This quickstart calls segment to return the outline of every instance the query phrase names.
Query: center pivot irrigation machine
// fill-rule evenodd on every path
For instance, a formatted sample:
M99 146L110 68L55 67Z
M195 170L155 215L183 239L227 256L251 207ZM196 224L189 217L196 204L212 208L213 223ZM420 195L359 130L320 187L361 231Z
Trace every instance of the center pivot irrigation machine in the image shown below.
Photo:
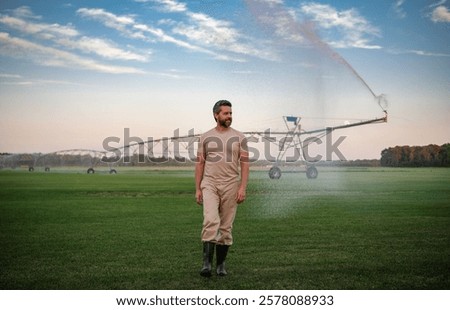
M328 135L335 130L371 124L387 122L387 111L383 108L384 116L378 118L350 123L343 125L312 130L303 130L300 123L302 117L292 116L282 116L286 127L286 131L244 131L243 133L246 137L248 142L259 142L260 140L275 145L278 151L278 155L270 160L271 166L268 174L271 179L279 179L283 173L281 169L283 161L293 163L300 168L305 168L296 172L306 172L307 179L315 179L318 175L318 171L314 164L321 159L314 158L310 158L307 150L309 145ZM180 143L182 143L185 149L190 151L188 156L192 161L196 161L196 156L193 146L199 142L200 134L194 134L193 129L189 135L168 137L157 139L150 139L146 141L131 143L120 148L113 149L114 156L111 152L103 154L104 162L110 163L119 158L118 154L122 154L122 158L139 155L146 153L152 155L148 159L154 163L169 162L170 146L171 142L173 145L173 153L174 161L178 163L185 163L187 159L178 155L180 151ZM154 151L159 144L163 156L159 157L153 157ZM290 149L294 152L294 156L288 158L287 154ZM381 95L378 99L381 108L380 101L385 99ZM113 174L117 172L110 167ZM93 172L92 166L89 171ZM174 133L178 134L178 130Z
M174 162L178 164L196 160L194 145L199 142L200 134L194 134L193 129L187 136L179 136L176 130L175 136L156 139L150 138L146 141L136 141L120 147L107 149L100 151L81 149L74 149L43 154L39 153L31 154L13 154L0 157L0 167L6 167L15 168L19 166L27 166L29 171L33 172L36 167L42 166L48 173L51 166L88 166L87 173L92 174L99 165L108 166L110 175L117 173L117 167L120 163L124 164L145 163L149 161L154 164ZM297 168L296 172L305 172L308 179L315 179L318 175L318 171L315 165L317 158L309 158L308 147L311 143L315 143L335 130L370 124L387 122L387 112L383 108L384 116L368 120L350 123L343 125L312 130L303 130L301 124L301 117L293 116L283 116L286 131L247 131L243 132L249 142L262 142L275 146L278 154L269 160L271 167L268 172L270 179L279 179L282 174L282 167L284 162L293 164ZM189 151L188 159L180 155L180 146ZM154 156L158 147L162 156L158 157ZM287 156L289 150L295 154L291 158Z
M318 170L313 164L318 161L310 157L307 150L310 143L320 141L321 138L328 135L334 130L347 128L370 124L387 122L387 111L384 109L384 116L382 117L343 125L312 130L302 130L300 122L302 117L290 116L282 116L287 129L287 131L277 131L271 132L267 131L261 132L244 132L245 135L249 136L249 141L252 141L252 137L259 136L264 140L274 144L278 147L278 154L273 165L269 171L269 177L272 179L280 179L282 172L280 167L282 162L286 157L288 150L293 149L296 155L292 157L299 163L306 168L304 170L308 179L315 179L318 175ZM278 139L274 138L273 136L282 136Z

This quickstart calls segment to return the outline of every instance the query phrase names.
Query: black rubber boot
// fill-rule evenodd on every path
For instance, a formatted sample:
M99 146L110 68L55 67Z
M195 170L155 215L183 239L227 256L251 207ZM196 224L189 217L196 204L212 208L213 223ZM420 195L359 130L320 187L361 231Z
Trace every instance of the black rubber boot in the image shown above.
M217 257L217 261L216 271L218 276L226 276L227 274L225 267L225 260L228 252L229 246L227 245L216 245Z
M211 242L204 242L203 245L203 264L202 268L200 272L200 275L204 277L211 277L212 273L211 271L212 269L212 264L214 253L215 244Z

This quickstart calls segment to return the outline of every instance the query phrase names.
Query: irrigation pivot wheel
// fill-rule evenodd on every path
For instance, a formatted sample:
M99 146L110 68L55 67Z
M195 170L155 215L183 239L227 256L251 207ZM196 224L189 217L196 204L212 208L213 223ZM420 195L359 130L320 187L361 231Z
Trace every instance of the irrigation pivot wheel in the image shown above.
M273 166L269 171L269 177L272 179L279 179L281 176L281 169L279 167L275 166Z
M306 171L306 175L308 179L313 179L317 178L318 174L318 171L316 167L314 166L309 166Z

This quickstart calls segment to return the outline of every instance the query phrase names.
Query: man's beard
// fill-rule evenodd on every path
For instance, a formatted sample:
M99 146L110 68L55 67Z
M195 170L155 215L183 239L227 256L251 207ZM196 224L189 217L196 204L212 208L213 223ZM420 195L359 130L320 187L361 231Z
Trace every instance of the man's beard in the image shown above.
M230 127L230 126L232 122L232 120L230 119L225 119L223 120L219 119L219 125L222 127L226 128Z

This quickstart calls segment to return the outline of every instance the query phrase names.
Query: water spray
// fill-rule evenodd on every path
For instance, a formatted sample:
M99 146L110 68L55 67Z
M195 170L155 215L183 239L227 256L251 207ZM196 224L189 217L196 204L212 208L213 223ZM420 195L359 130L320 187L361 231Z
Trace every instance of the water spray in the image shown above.
M383 112L387 114L388 102L385 94L382 94L378 96L375 96L375 100L376 99L378 104L383 111Z
M296 20L294 14L285 9L282 4L274 1L246 0L245 1L247 5L259 23L264 24L266 29L272 29L277 36L282 36L282 38L291 40L300 34L302 38L307 40L313 47L333 60L341 64L349 70L366 88L377 102L377 103L385 114L388 105L385 94L377 95L375 93L367 83L349 63L339 54L335 51L317 35L313 22L308 21L301 23ZM281 35L280 28L284 28Z

